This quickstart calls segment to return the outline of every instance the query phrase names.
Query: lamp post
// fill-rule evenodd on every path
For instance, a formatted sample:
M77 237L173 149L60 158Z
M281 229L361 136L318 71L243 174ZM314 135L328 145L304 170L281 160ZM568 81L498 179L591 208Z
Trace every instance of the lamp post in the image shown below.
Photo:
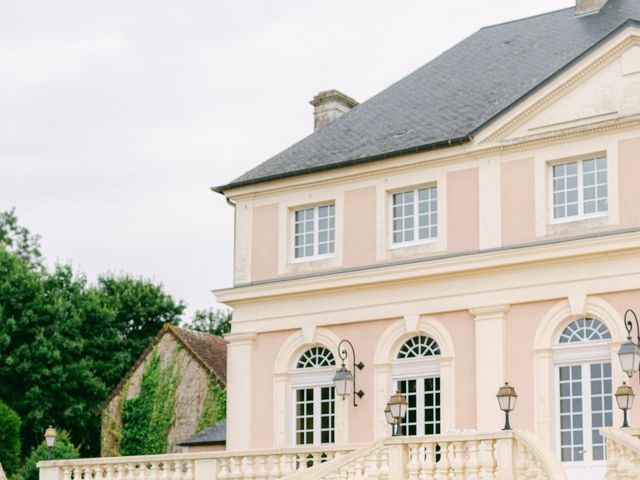
M505 413L505 425L503 430L511 430L510 422L509 417L510 412L514 410L517 398L516 390L505 381L505 385L499 388L497 395L498 402L501 410Z
M402 420L406 415L408 404L406 397L400 393L396 393L390 397L385 409L385 414L387 421L392 427L392 432L393 436L400 436L400 425Z
M622 369L628 376L630 378L632 378L634 372L640 369L640 327L637 316L633 310L630 309L625 312L624 320L625 328L628 334L627 341L623 344L621 346L618 352L618 355ZM632 321L627 317L633 316L635 320L637 336L636 337L636 343L632 339L632 335L633 325Z
M52 451L55 444L56 439L57 435L55 429L50 425L46 430L44 436L48 452L48 460L52 460Z
M365 365L361 362L356 362L355 350L351 342L347 340L342 340L338 346L338 353L342 361L341 368L336 373L333 378L336 394L344 400L349 396L355 392L353 396L353 405L357 408L356 396L361 399L365 393L361 390L356 391L356 371L363 369ZM348 354L347 350L343 348L343 344L350 345L353 359L353 373L346 368L345 364Z
M623 411L624 417L622 428L629 428L628 420L627 412L631 409L635 395L631 386L626 384L626 382L622 382L624 383L616 389L615 395L618 406Z

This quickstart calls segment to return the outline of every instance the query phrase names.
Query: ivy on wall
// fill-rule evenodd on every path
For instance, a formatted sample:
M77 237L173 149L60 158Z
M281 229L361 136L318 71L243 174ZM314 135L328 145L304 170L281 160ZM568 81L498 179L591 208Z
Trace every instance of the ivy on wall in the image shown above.
M167 451L167 437L173 421L174 411L174 396L179 380L179 376L176 371L175 364L176 354L172 357L167 368L162 369L160 356L155 348L150 359L143 372L140 387L139 395L135 398L124 400L122 411L122 438L119 451L121 455L163 454Z
M226 405L227 399L226 390L220 386L216 378L210 377L210 385L203 406L203 410L197 426L197 431L203 430L213 425L226 417Z

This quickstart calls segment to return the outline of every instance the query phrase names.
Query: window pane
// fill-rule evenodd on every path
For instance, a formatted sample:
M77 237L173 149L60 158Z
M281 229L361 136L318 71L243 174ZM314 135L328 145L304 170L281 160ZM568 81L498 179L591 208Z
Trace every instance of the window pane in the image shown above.
M425 435L440 434L440 378L428 378L424 380L424 401L425 417L424 433Z
M296 417L295 421L296 429L295 435L297 444L306 444L313 443L313 410L314 390L312 389L299 389L295 391L296 401L296 408L295 406Z
M591 437L592 441L592 454L594 460L604 460L606 454L605 441L599 432L599 428L612 426L612 420L611 367L611 363L600 363L590 365L590 370L592 425Z
M582 370L580 366L559 367L559 390L560 396L559 400L560 412L560 441L562 461L578 461L581 457L581 453L584 448L584 433L582 427L582 397L581 399Z
M553 166L553 194L554 218L563 218L578 215L577 162L573 162Z
M417 435L417 403L416 380L404 380L398 382L398 391L406 396L408 402L407 411L405 418L401 424L401 431L402 435Z

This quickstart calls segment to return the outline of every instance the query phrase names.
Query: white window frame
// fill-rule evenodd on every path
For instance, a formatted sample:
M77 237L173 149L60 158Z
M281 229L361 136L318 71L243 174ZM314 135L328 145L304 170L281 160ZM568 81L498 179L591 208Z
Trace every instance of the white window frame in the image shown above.
M320 204L301 207L295 207L290 209L291 249L291 263L302 263L330 258L336 256L337 244L337 216L336 201L331 201ZM314 254L309 256L295 257L296 244L295 242L296 236L296 213L308 209L314 209L314 233L313 246ZM329 207L333 205L334 213L334 225L333 230L334 234L333 245L333 252L329 252L325 254L318 254L319 244L319 209L323 207Z
M308 369L298 369L291 373L290 415L291 419L290 431L291 433L291 445L294 447L314 446L325 445L320 443L321 437L321 389L327 387L334 387L333 378L336 367L332 366L329 367L316 368ZM297 401L296 392L301 389L314 389L314 444L296 444L296 417ZM337 418L336 411L337 403L335 395L333 399L334 405L334 430L333 434L335 445L337 438Z
M388 192L388 227L389 249L391 250L404 248L412 246L428 244L434 244L439 241L441 234L441 206L440 189L437 182L433 182L428 184L412 187L399 188ZM394 195L399 194L407 193L414 192L414 217L413 221L414 241L394 242L394 203L393 199ZM437 210L435 212L438 218L436 225L438 233L437 236L423 239L418 239L419 233L418 192L421 190L435 188L436 192Z
M430 378L440 378L440 430L442 433L444 424L443 379L441 371L441 360L442 354L428 356L403 359L398 359L397 356L400 350L409 337L404 340L396 350L396 354L391 366L392 376L393 394L397 389L397 384L399 381L412 380L416 380L417 407L422 404L422 408L417 408L416 417L418 435L423 435L425 422L424 419L424 380ZM419 336L424 334L422 334L413 336Z
M554 161L548 163L548 183L549 193L548 198L550 199L549 212L550 224L554 225L568 223L596 218L608 217L611 207L611 178L610 157L605 153L573 159L566 159ZM587 214L584 213L584 173L583 166L585 161L601 159L605 158L607 162L607 210L602 212L598 212ZM553 169L557 166L577 162L577 182L578 204L578 215L568 217L555 218L554 177Z
M565 467L578 469L594 467L601 468L606 467L606 460L593 460L593 446L591 436L592 432L591 381L590 364L611 363L612 370L616 367L611 356L611 339L586 342L569 343L557 343L553 348L553 372L554 388L553 409L555 430L554 435L555 451L558 459L561 459L561 431L559 398L560 400L560 384L559 377L560 367L574 366L579 365L582 370L582 404L583 426L583 438L586 452L584 457L589 459L581 462L562 462ZM615 405L612 404L612 415L615 414ZM555 341L558 342L565 325ZM614 388L614 377L612 371L612 389Z

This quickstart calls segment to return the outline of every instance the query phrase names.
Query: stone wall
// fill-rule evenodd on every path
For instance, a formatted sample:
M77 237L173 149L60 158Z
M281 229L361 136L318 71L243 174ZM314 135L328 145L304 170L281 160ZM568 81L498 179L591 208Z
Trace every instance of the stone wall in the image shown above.
M177 443L190 437L196 433L202 416L205 399L210 388L210 374L176 339L171 333L167 332L158 342L154 349L159 355L162 368L166 370L173 358L175 371L179 377L179 382L176 390L173 422L168 434L168 453L175 453L181 450ZM136 369L126 383L103 410L102 417L101 440L101 456L118 456L123 427L121 417L124 400L135 398L140 394L140 384L144 370L152 356L150 352L144 360ZM212 418L211 425L216 420Z

